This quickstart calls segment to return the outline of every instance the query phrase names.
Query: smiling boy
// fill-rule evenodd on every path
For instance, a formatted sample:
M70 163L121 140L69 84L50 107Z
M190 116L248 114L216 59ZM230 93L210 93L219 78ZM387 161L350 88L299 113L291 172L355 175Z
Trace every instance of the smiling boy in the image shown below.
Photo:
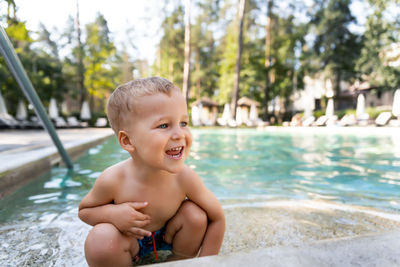
M197 174L183 163L189 153L192 142L192 138L188 125L188 116L186 102L179 89L166 79L157 77L133 80L118 87L109 98L107 109L107 116L122 148L130 153L130 158L106 169L98 178L93 187L79 205L79 217L85 222L94 226L88 235L85 244L85 255L89 266L132 266L132 259L144 256L150 252L162 249L171 249L172 259L189 258L198 256L217 255L221 247L225 229L225 220L222 208L215 196L206 188Z

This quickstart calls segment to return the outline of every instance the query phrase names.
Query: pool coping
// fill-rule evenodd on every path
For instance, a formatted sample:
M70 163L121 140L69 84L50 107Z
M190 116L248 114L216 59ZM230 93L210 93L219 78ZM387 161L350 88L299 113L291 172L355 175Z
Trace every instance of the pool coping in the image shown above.
M7 150L0 152L0 185L0 199L1 199L11 194L28 182L33 180L45 172L50 170L52 166L59 165L64 165L61 157L56 148L53 144L50 138L45 131L16 131L4 131L0 132L1 138L14 137L15 142L28 139L31 139L26 146L15 149ZM108 128L86 128L84 129L65 129L57 131L66 151L73 161L89 148L98 145L115 134Z
M400 260L400 232L396 231L377 234L333 239L318 241L312 244L305 244L298 247L279 246L275 247L258 249L250 251L246 251L217 256L212 256L172 262L160 263L156 266L165 267L206 266L289 266L302 266L306 267L311 266L400 266Z

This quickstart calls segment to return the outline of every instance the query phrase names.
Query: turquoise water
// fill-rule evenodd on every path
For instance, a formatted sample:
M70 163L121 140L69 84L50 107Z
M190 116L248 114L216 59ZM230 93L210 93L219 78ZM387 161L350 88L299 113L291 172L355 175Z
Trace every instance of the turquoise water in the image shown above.
M245 203L245 202L283 200L325 200L352 205L358 205L393 212L400 212L400 138L391 136L369 136L322 134L275 133L253 130L211 130L193 129L193 146L187 163L203 178L205 184L223 201ZM91 187L98 175L107 167L130 156L120 148L115 138L111 138L104 143L88 150L86 154L74 163L74 170L69 172L64 168L57 167L21 189L14 194L0 201L0 223L9 223L16 221L30 222L51 220L64 213L76 209L81 199Z

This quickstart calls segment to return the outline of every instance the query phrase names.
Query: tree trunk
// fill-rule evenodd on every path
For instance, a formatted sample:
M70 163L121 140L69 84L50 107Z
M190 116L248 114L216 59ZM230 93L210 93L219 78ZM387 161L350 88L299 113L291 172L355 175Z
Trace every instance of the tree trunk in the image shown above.
M81 33L79 17L79 5L77 0L77 11L75 25L77 33L78 49L77 59L77 63L78 81L77 86L80 96L80 105L81 107L83 103L86 99L86 91L84 85L84 75L83 54L83 48L81 40Z
M237 104L239 93L240 71L241 58L243 39L243 26L244 18L245 6L246 0L240 0L239 5L239 13L238 11L239 19L239 30L238 43L237 56L235 70L235 77L233 94L232 101L233 110L232 111L233 116L235 119L236 115Z
M161 46L159 43L157 54L157 76L160 77L161 77Z
M271 82L270 75L271 68L272 64L271 47L271 38L272 30L271 32L272 16L272 12L273 0L268 0L267 13L267 17L265 45L265 71L266 69L265 76L266 80L265 81L265 88L264 95L265 93L264 102L265 109L264 114L264 118L267 122L269 118L268 110L269 98L269 91Z
M198 100L200 99L201 91L200 93L201 87L201 80L200 69L201 71L200 64L200 52L198 47L196 50L196 66L195 64L197 74L196 87L196 99Z
M185 15L186 19L185 26L185 46L184 50L185 56L184 68L183 79L183 94L186 100L187 103L189 98L190 80L190 54L191 50L190 41L190 34L191 30L190 23L190 8L191 0L186 0L185 3Z

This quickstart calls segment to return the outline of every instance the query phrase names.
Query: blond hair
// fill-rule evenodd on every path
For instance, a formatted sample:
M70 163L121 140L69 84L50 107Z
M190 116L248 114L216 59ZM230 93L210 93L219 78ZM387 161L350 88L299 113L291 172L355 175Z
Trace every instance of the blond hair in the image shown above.
M165 78L157 77L148 77L150 78L145 78L133 80L127 83L118 86L110 96L107 103L107 116L110 124L113 130L117 135L120 130L122 130L124 119L124 115L133 111L134 111L134 101L138 98L142 96L149 95L153 95L159 93L163 93L169 95L173 89L179 89L172 83Z

